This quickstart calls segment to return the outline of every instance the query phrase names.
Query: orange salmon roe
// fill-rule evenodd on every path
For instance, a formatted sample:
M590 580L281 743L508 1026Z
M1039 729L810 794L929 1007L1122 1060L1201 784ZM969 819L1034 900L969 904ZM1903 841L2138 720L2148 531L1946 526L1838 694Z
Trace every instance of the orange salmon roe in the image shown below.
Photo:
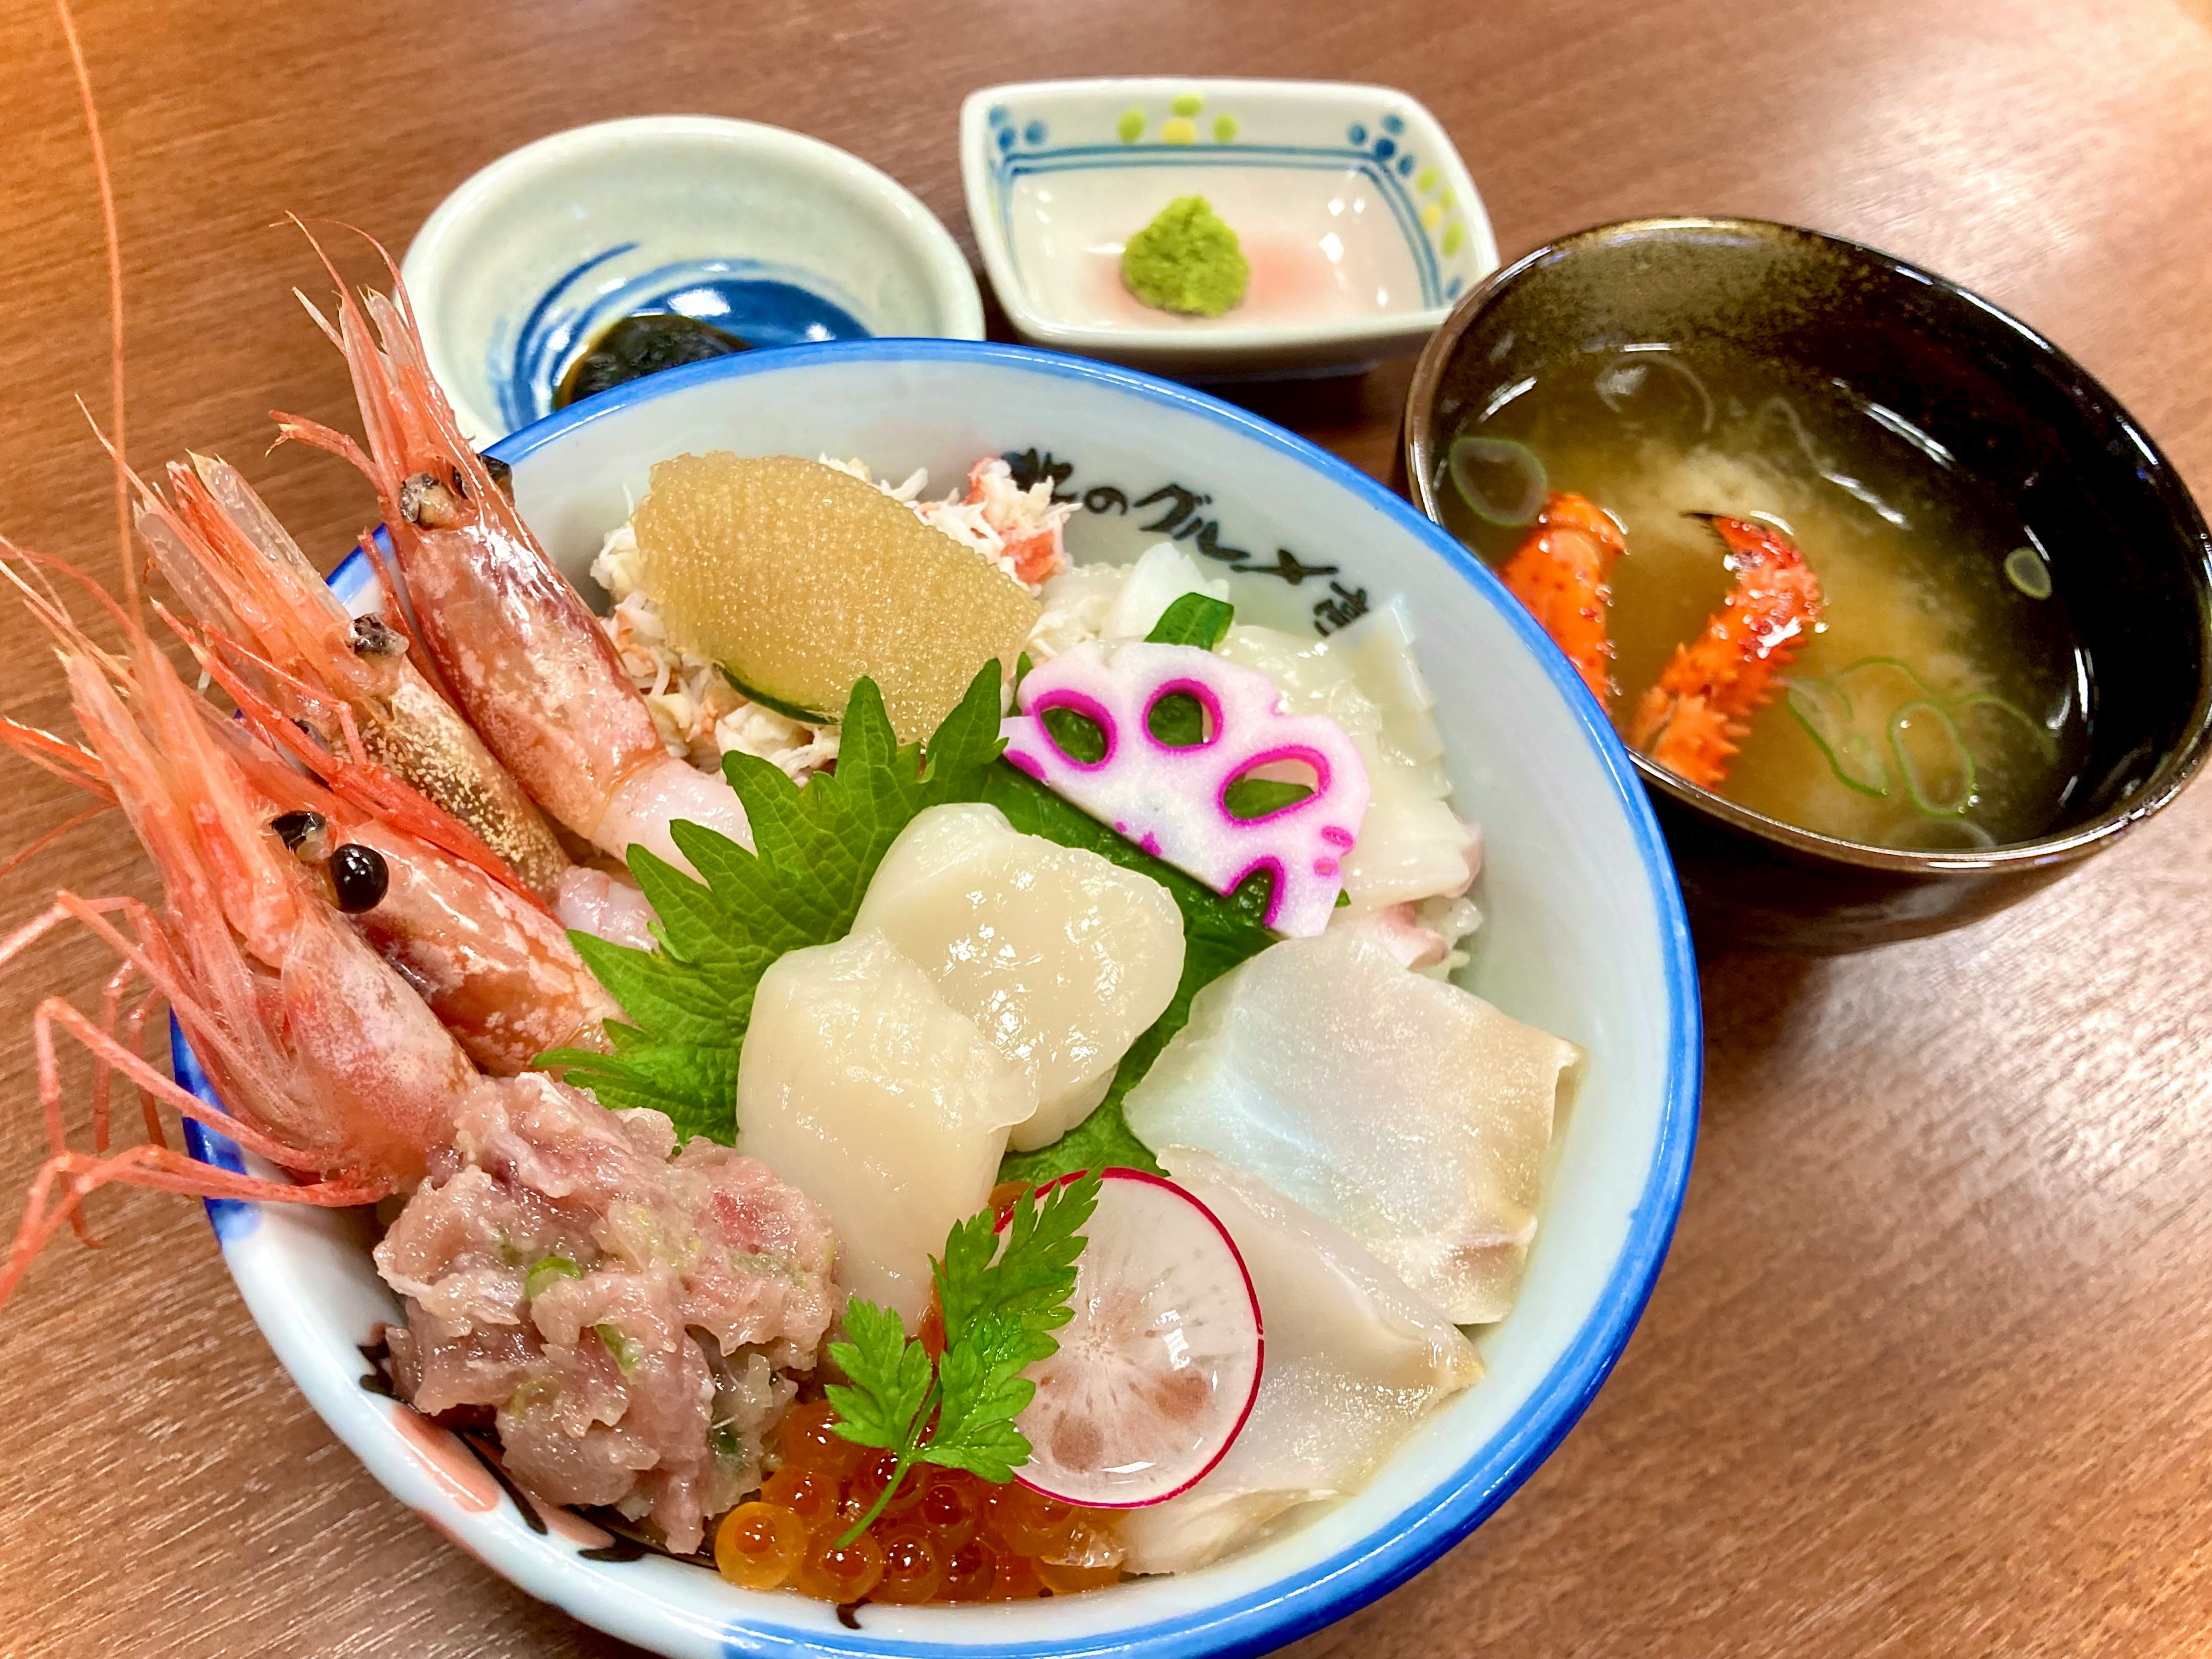
M716 1562L726 1577L747 1588L788 1587L809 1596L847 1605L866 1600L899 1604L1020 1601L1097 1589L1119 1582L1125 1552L1119 1541L1120 1512L1076 1507L1014 1484L994 1485L964 1471L927 1466L911 1468L889 1505L849 1547L837 1542L876 1501L896 1465L892 1455L854 1445L832 1433L833 1409L819 1400L795 1404L778 1424L771 1439L781 1460L757 1500L732 1511L716 1532Z
M798 1568L793 1587L809 1596L841 1604L856 1602L866 1597L877 1586L884 1573L884 1554L871 1531L848 1545L837 1544L836 1535L827 1532L813 1539Z
M806 1549L808 1540L805 1529L793 1511L773 1504L756 1501L741 1505L726 1516L715 1533L714 1553L717 1567L724 1579L744 1589L760 1590L779 1588L791 1577Z
M788 1463L769 1477L760 1493L763 1502L781 1507L793 1513L809 1533L817 1531L837 1518L837 1508L841 1495L841 1483L836 1476L820 1468L799 1463Z
M939 1551L930 1538L919 1528L909 1524L893 1528L880 1534L885 1568L872 1595L876 1601L896 1603L925 1603L936 1598L942 1580Z

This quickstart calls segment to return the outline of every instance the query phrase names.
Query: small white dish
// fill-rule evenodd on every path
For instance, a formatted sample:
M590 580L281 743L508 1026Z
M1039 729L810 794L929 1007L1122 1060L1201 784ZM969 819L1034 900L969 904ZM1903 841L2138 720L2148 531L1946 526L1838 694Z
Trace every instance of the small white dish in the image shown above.
M807 136L752 122L711 117L656 116L613 121L562 131L501 156L457 188L423 223L402 264L433 370L480 447L552 413L554 392L568 368L609 324L642 311L674 311L714 325L762 347L884 335L982 338L981 296L963 255L942 223L903 185L854 155Z
M1418 349L1461 294L1497 268L1496 244L1474 182L1440 123L1417 100L1393 88L1343 83L1229 79L1118 78L1008 84L973 93L962 106L961 160L969 215L989 279L1016 330L1034 343L1171 374L1214 376L1346 371ZM1201 194L1237 234L1253 274L1243 302L1218 319L1180 316L1144 306L1121 283L1119 264L1126 240L1175 198Z
M1425 1566L1493 1511L1560 1441L1607 1376L1650 1292L1684 1196L1696 1120L1700 1055L1698 992L1680 896L1650 804L1604 713L1535 622L1472 553L1370 478L1263 420L1197 392L1115 368L996 343L891 339L744 354L658 374L579 404L501 443L518 506L560 568L589 594L589 562L647 487L653 462L711 442L742 453L858 456L892 477L924 466L938 489L956 486L976 456L1000 453L1084 507L1066 529L1071 557L1121 562L1166 538L1230 574L1241 617L1318 635L1395 598L1417 621L1457 803L1482 824L1485 862L1475 895L1485 918L1461 981L1507 1011L1581 1044L1589 1062L1554 1135L1552 1170L1519 1302L1480 1339L1487 1376L1427 1419L1361 1489L1206 1569L1075 1596L1010 1605L864 1606L850 1626L826 1603L736 1589L702 1565L641 1553L579 1516L520 1501L459 1437L364 1386L361 1345L401 1310L374 1270L362 1221L347 1212L220 1201L209 1206L228 1266L270 1346L319 1415L382 1484L453 1541L530 1593L668 1659L1204 1659L1270 1650L1356 1608ZM358 556L335 573L333 586L356 607L368 602L375 577ZM194 1152L240 1168L230 1144L187 1124ZM208 1086L180 1043L176 1072L189 1088Z

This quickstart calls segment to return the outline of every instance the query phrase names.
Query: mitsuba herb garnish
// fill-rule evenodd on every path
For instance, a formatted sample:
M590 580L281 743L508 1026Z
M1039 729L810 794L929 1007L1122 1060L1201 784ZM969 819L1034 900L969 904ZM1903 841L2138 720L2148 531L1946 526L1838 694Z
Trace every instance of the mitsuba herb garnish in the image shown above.
M994 1484L1008 1482L1032 1449L1013 1420L1030 1402L1036 1386L1020 1372L1059 1350L1052 1332L1069 1322L1084 1228L1096 1207L1102 1177L1094 1170L1054 1185L1040 1202L1035 1192L1023 1193L1000 1235L992 1208L952 1227L942 1259L932 1258L933 1276L945 1334L943 1352L933 1365L922 1341L908 1337L896 1312L858 1297L847 1305L845 1341L830 1345L829 1357L849 1381L824 1389L837 1416L831 1431L851 1443L892 1453L895 1468L873 1504L839 1541L848 1545L876 1519L917 1462L963 1469Z

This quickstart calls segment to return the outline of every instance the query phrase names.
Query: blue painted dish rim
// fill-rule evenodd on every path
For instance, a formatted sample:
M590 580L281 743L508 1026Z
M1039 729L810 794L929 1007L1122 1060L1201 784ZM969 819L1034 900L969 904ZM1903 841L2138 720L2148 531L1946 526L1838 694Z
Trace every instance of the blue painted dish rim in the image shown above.
M1098 384L1194 415L1234 431L1340 485L1429 547L1504 617L1572 709L1627 814L1657 914L1672 1034L1658 1132L1647 1175L1606 1289L1564 1353L1512 1417L1438 1489L1406 1526L1382 1528L1327 1560L1235 1600L1189 1614L1071 1643L962 1644L888 1640L858 1632L851 1642L751 1619L726 1626L722 1639L732 1655L775 1653L795 1659L1028 1659L1110 1653L1155 1659L1243 1659L1304 1636L1381 1596L1427 1566L1497 1510L1564 1438L1610 1373L1649 1300L1680 1216L1691 1167L1702 1073L1702 1034L1697 973L1683 902L1654 813L1618 736L1572 666L1478 558L1404 500L1344 461L1267 421L1195 390L1126 368L1025 347L991 343L893 337L767 349L672 369L574 404L502 440L486 453L511 465L582 426L703 381L777 372L799 362L931 361L976 363ZM175 1038L180 1066L191 1064L189 1048ZM192 1064L195 1091L213 1100Z

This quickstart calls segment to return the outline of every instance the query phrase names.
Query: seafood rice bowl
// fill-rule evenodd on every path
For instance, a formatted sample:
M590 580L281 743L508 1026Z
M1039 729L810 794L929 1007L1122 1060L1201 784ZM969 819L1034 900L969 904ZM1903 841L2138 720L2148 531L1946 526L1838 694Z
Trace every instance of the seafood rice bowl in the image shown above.
M202 455L137 482L137 526L204 684L167 667L137 605L97 617L18 580L61 649L80 732L5 734L17 751L123 805L163 881L159 908L64 896L6 951L72 924L105 939L173 1011L177 1085L153 1075L105 1024L42 1009L41 1020L185 1116L186 1148L56 1146L0 1285L3 1296L94 1187L113 1179L200 1194L253 1317L321 1416L396 1496L496 1571L599 1628L663 1654L1254 1652L1312 1631L1419 1571L1492 1511L1559 1440L1611 1368L1649 1294L1683 1197L1698 1084L1696 987L1678 893L1627 757L1572 669L1475 560L1370 480L1261 420L1146 376L995 344L888 340L744 354L623 386L474 453L425 370L404 297L343 293L327 325L361 395L362 438L298 419L282 427L366 473L387 531L323 586L240 471Z

